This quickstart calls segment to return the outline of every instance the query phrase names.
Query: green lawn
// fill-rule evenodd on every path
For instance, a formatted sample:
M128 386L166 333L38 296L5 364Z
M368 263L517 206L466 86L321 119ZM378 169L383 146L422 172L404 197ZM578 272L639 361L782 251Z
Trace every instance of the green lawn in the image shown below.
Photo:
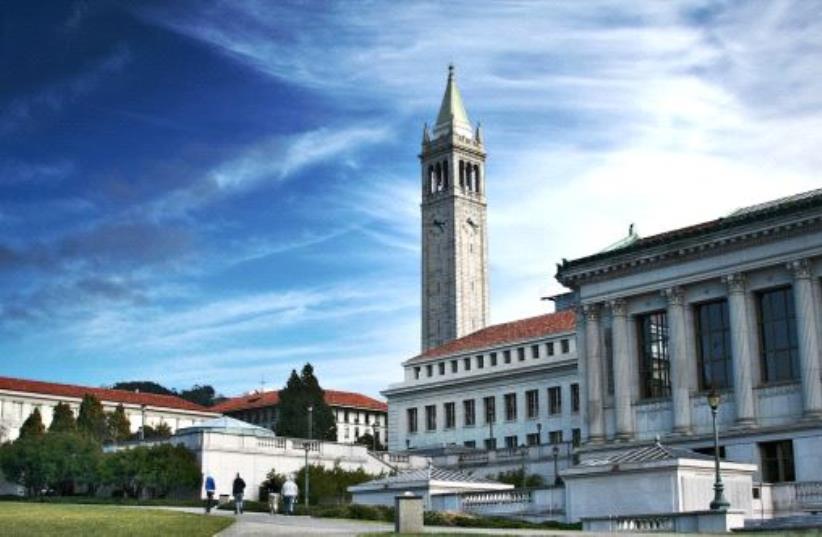
M211 536L232 524L234 519L224 517L208 516L158 510L89 505L41 504L26 502L0 502L0 532L4 537L33 536L102 536L155 537L163 535L172 535L182 537L202 537Z

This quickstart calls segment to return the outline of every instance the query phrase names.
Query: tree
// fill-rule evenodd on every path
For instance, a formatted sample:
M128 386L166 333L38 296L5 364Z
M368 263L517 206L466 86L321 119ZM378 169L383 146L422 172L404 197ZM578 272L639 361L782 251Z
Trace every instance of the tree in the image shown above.
M312 439L336 440L336 431L334 415L329 405L325 402L324 393L314 373L310 363L306 363L300 376L293 369L284 389L279 392L278 417L276 433L281 436L288 436L302 438L308 438L308 406L313 407L312 418Z
M167 388L153 381L125 381L116 383L111 388L114 389L129 391L138 391L144 393L150 393L164 395L177 395L174 391Z
M172 434L170 426L165 423L160 423L156 428L149 425L145 425L143 434L145 439L164 439L169 438ZM135 439L139 439L139 432L132 434L131 438Z
M24 439L33 439L42 438L45 434L45 429L39 409L35 408L30 415L21 426L19 433L19 438Z
M385 448L378 439L376 441L371 433L365 433L356 439L355 443L362 445L367 446L368 449L374 449L377 451L381 451L385 450Z
M215 391L213 387L209 385L195 385L190 389L180 391L178 395L181 398L194 403L207 407L215 404Z
M43 439L43 454L41 460L45 467L44 476L49 488L56 491L61 495L72 494L77 485L87 485L93 488L99 481L99 462L102 455L101 447L94 439L76 432L49 432Z
M94 395L86 394L83 398L78 412L77 425L78 431L91 437L101 442L106 438L108 429L106 417L101 403Z
M309 504L346 503L350 498L347 488L379 477L367 473L364 469L346 470L336 464L331 470L319 465L309 465L309 477L310 481L309 494ZM304 483L305 473L305 466L296 473L295 482L299 484Z
M107 439L114 442L119 442L127 440L131 437L131 427L129 419L126 415L122 404L118 404L114 411L106 415L107 425Z
M60 402L54 407L52 421L49 427L49 432L73 432L77 430L76 421L73 412L67 403Z

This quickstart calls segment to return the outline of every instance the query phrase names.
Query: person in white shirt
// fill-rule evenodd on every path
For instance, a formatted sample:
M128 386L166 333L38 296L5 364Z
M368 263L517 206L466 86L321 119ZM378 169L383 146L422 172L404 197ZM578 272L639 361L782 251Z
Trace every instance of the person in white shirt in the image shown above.
M285 510L288 515L293 515L294 508L299 492L298 486L293 480L292 476L290 475L283 485L282 484L281 493L285 502Z

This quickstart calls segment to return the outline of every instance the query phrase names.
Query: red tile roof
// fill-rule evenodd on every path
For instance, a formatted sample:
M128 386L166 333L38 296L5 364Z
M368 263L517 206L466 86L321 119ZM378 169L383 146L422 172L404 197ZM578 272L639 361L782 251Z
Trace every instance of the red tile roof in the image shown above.
M210 409L172 395L164 395L130 391L91 387L7 377L0 377L0 390L5 390L65 397L80 398L87 394L93 395L102 402L108 402L143 405L190 411L205 412L214 412Z
M455 354L532 339L558 333L573 331L575 327L576 316L574 311L568 310L489 326L461 338L447 342L431 349L411 359L406 363L412 363L424 361L428 359Z
M269 391L261 393L253 393L229 399L210 408L214 411L224 413L241 410L260 408L277 405L279 401L279 391ZM332 406L355 408L387 412L388 408L386 403L358 393L333 390L324 390L326 403Z

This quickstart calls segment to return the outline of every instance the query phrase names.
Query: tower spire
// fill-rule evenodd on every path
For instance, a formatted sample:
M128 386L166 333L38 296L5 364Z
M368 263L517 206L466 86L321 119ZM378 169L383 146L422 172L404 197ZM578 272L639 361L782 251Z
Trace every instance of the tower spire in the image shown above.
M473 137L473 130L458 87L456 83L455 69L453 64L449 64L446 88L442 101L434 128L434 137L436 138L451 131L469 138Z

